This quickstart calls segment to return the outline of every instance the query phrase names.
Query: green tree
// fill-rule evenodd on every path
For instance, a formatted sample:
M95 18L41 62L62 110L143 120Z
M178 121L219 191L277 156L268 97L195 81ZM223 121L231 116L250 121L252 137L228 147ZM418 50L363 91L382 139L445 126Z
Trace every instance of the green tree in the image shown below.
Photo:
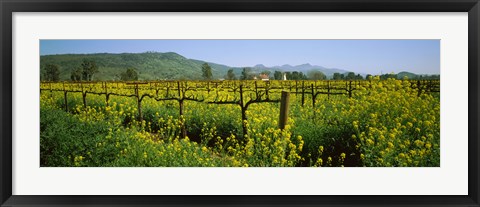
M336 80L343 80L344 78L344 74L336 73L334 73L333 76L333 78L331 79Z
M88 81L92 81L93 79L93 75L98 72L98 68L95 61L91 60L83 60L82 65L81 63L82 69L82 80Z
M397 79L397 74L391 73L389 74L384 74L380 75L380 79L383 80L390 79L388 78Z
M311 81L312 80L325 80L327 78L325 74L320 71L313 70L308 73L308 76Z
M134 68L128 68L126 71L120 74L120 79L123 81L129 81L138 80L138 74L136 69Z
M308 79L306 74L302 73L304 72L299 72L299 80L307 80Z
M347 80L355 80L356 76L354 72L349 72L346 77Z
M301 76L298 71L293 71L291 75L291 76L290 80L299 80Z
M80 68L76 68L72 70L71 73L70 79L73 81L80 81L82 77L82 70Z
M212 70L210 66L206 63L205 62L202 66L202 75L205 80L211 80L212 78Z
M260 73L260 74L270 76L271 72L272 71L265 70Z
M228 80L236 80L236 77L233 71L233 69L229 69L227 73L226 78Z
M282 75L283 77L282 72L278 71L275 71L274 74L274 79L277 80L282 80Z
M294 72L287 72L285 73L286 75L287 80L306 80L307 78L307 76L302 72L296 71L292 71Z
M44 66L44 79L48 81L58 81L59 79L60 72L59 70L59 66L54 64L48 64Z
M241 80L248 80L253 78L252 69L248 67L247 68L243 68L241 76Z

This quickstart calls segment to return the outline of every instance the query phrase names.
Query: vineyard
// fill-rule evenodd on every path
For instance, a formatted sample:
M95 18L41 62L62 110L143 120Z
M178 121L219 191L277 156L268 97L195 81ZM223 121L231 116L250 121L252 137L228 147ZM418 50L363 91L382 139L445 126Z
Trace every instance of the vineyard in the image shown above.
M165 81L139 82L42 82L40 86L40 166L182 166L286 167L393 166L440 166L440 80L381 80L376 77L370 80L350 81Z

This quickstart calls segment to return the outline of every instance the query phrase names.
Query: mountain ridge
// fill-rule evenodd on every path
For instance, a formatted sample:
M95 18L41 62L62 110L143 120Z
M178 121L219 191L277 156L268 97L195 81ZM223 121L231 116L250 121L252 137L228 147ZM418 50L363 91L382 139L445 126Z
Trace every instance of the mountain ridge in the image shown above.
M213 79L222 79L226 75L228 70L232 69L238 79L241 75L243 68L251 68L253 73L258 74L268 70L272 79L274 71L287 72L297 71L306 74L310 71L320 71L330 78L336 73L345 74L351 71L335 68L328 68L321 66L308 63L297 65L286 64L268 67L263 64L257 64L252 67L247 66L243 67L232 67L227 65L201 60L187 58L175 52L145 52L141 53L102 53L80 54L62 54L40 55L40 68L42 68L47 64L55 64L59 66L60 70L60 80L70 80L70 75L73 70L81 67L82 61L86 59L95 61L98 67L99 72L95 74L94 80L119 80L119 74L123 72L128 68L137 68L139 80L198 80L202 79L202 75L201 68L204 63L208 63L212 69ZM417 74L406 72L403 75L412 76ZM362 76L367 75L361 73Z

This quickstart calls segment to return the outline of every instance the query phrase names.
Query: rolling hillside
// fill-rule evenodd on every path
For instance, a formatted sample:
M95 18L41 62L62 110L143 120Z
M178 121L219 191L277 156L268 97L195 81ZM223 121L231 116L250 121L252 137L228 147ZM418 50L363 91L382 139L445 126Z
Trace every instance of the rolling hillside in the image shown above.
M44 68L45 64L54 64L59 66L60 72L60 80L70 80L71 72L76 68L80 68L83 60L92 60L96 62L99 72L93 76L93 80L119 80L120 74L128 68L135 68L138 72L139 80L199 80L203 79L201 70L202 64L207 63L211 66L214 79L223 79L229 69L233 69L237 78L241 77L242 67L234 67L200 60L190 59L173 52L162 53L156 52L146 52L144 53L123 53L119 54L107 53L85 54L73 54L45 55L40 57L40 68ZM334 68L326 68L321 66L306 64L296 65L298 66L286 65L269 67L259 64L252 66L245 66L250 68L253 73L258 74L264 71L270 71L272 79L274 71L279 71L283 72L290 71L297 71L306 74L310 71L322 71L329 79L332 78L334 73L346 74L351 71ZM410 78L419 77L415 73L401 72L398 77L408 76ZM365 77L367 74L360 74Z
M201 67L206 61L190 59L173 52L162 53L156 52L147 52L143 53L125 53L117 54L107 53L85 54L73 54L45 55L40 57L40 68L42 68L47 64L54 64L59 66L60 70L60 80L69 80L71 72L76 68L80 68L83 60L92 60L96 62L99 72L94 75L94 80L119 80L119 74L123 72L128 68L135 68L139 71L139 80L171 80L186 79L195 80L202 79ZM310 70L320 70L330 77L336 72L343 73L347 73L348 71L337 69L331 69L320 66L315 66L308 64L304 64L296 66L288 65L269 67L259 64L252 67L252 72L257 73L264 71L270 71L272 75L274 71L297 71L306 73ZM229 69L233 69L237 78L241 76L242 67L232 67L225 65L215 63L207 62L211 67L214 80L223 78Z
M86 59L95 61L100 71L94 75L94 80L113 80L118 79L118 75L123 72L128 68L132 67L137 69L139 73L139 79L145 80L166 79L198 79L201 75L201 65L206 62L202 61L188 59L178 54L172 52L166 53L154 53L150 52L146 53L132 53L112 54L108 53L94 54L76 54L52 55L40 56L40 68L47 64L57 64L60 68L60 80L69 80L71 71L81 66L82 61ZM217 64L209 63L212 68L212 72L215 78L223 77L229 67Z

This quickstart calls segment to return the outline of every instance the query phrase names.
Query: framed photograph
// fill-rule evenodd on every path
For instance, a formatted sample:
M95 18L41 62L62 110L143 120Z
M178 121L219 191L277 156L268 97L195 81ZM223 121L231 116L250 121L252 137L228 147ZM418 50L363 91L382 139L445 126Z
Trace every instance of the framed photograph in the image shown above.
M71 206L75 205L94 206L203 206L210 205L233 206L350 206L383 205L417 206L421 205L480 206L479 193L478 91L479 85L478 0L455 1L451 0L385 1L352 0L330 1L299 1L262 0L252 2L199 0L173 1L157 0L136 2L128 0L98 1L5 1L0 2L2 22L0 61L2 65L0 145L0 202L2 206Z

